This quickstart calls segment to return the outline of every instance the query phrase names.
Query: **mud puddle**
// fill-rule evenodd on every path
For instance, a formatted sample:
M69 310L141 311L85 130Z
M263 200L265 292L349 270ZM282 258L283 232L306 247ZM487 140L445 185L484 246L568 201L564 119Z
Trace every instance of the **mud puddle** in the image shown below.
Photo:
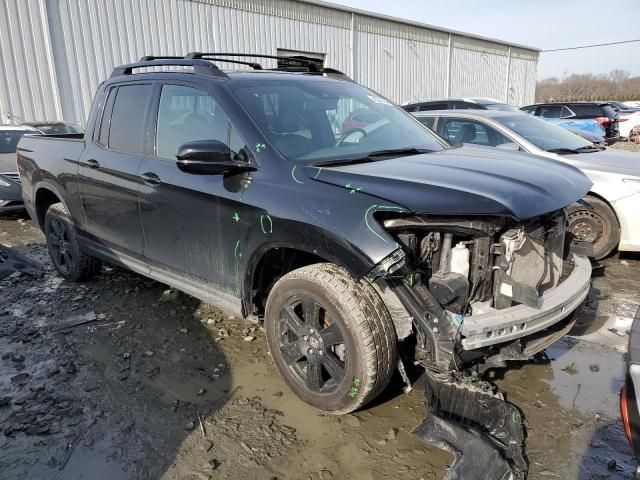
M502 391L507 392L509 400L523 410L527 429L527 452L530 465L529 478L596 479L630 479L636 466L619 417L618 395L624 378L624 355L610 348L587 342L564 338L546 351L550 360L526 364L508 371L498 383Z

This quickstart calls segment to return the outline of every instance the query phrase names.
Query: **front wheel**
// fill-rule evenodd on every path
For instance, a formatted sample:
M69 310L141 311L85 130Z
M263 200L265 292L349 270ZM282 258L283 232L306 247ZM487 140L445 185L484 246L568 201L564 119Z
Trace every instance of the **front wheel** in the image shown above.
M592 257L597 260L603 259L610 254L618 246L620 235L620 228L616 216L609 206L599 198L587 195L584 199L590 206L577 203L572 204L568 209L568 220L569 224L568 229L574 236L575 240L591 244L593 251Z
M265 315L265 324L268 344L276 367L285 382L301 399L315 407L333 414L344 414L356 410L377 396L388 384L396 365L396 335L390 315L376 291L364 281L357 283L343 268L327 263L306 266L286 274L275 284L268 297Z

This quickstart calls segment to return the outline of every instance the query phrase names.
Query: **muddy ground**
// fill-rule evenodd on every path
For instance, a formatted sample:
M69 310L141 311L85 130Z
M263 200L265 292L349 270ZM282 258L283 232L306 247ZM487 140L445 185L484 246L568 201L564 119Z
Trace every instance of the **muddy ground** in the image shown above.
M168 290L166 286L121 269L106 267L97 279L83 285L65 283L55 274L40 233L26 216L0 216L0 243L11 246L45 265L46 275L42 281L16 274L0 282L0 477L4 479L208 479L441 479L453 457L416 439L409 433L426 415L419 388L405 395L397 378L378 401L354 415L339 417L322 414L298 400L279 379L269 357L263 331L257 325L224 315L190 297ZM617 395L622 382L628 329L640 302L640 256L615 256L603 262L605 275L594 279L594 287L571 336L548 349L549 361L519 365L498 374L498 382L510 400L523 410L528 428L527 448L530 464L530 479L630 479L634 466L619 417Z

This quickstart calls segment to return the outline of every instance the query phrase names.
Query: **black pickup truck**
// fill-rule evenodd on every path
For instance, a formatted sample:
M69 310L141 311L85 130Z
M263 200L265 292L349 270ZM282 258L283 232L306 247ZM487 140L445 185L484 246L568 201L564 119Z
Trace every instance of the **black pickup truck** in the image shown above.
M335 70L300 61L300 67L268 69L239 55L193 53L183 58L147 57L137 63L117 67L97 91L84 135L24 136L18 147L18 162L25 206L44 232L53 263L64 279L83 282L99 271L102 261L127 267L237 315L263 320L272 357L285 382L306 402L332 413L348 413L370 401L384 389L398 364L398 341L413 342L416 359L430 372L470 371L528 357L564 334L573 323L571 313L582 303L589 290L591 267L587 258L565 249L566 206L584 196L591 184L578 170L562 163L508 151L450 146L394 104ZM244 70L221 70L215 64L224 61L252 67ZM370 123L352 121L354 111L370 111Z

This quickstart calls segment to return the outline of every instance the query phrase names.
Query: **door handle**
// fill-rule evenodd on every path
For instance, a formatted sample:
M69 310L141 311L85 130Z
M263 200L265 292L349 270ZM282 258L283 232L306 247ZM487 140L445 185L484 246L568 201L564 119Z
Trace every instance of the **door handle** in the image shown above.
M85 164L87 168L96 169L100 168L100 165L98 161L94 159L88 159Z
M151 172L147 172L143 174L140 177L144 183L151 186L157 186L161 184L162 183L159 177L155 173Z

